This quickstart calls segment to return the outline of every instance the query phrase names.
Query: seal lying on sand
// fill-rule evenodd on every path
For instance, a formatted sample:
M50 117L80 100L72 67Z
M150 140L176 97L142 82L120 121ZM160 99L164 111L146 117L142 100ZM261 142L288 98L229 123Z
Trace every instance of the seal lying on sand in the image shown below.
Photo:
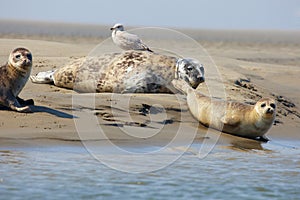
M31 112L31 111L28 105L33 105L34 103L32 99L25 101L18 97L19 94L25 85L30 75L32 67L32 56L31 52L27 49L23 48L16 48L10 53L8 62L4 65L0 67L0 104L5 106L13 110L20 112Z
M183 82L179 80L173 80L172 82L174 86L179 90L187 94L187 103L190 110L193 116L199 120L203 125L228 133L235 135L253 139L256 139L264 141L269 141L264 135L271 127L275 119L276 113L276 105L274 100L269 98L265 98L261 99L254 105L250 105L242 103L231 101L226 101L218 99L208 97L196 91Z
M175 89L170 82L174 79L177 78L185 80L189 85L195 88L202 82L204 81L204 70L203 66L194 60L190 59L182 59L164 55L143 51L130 51L125 51L121 53L115 53L94 57L88 57L83 59L79 59L68 65L55 71L45 72L41 72L34 76L30 76L33 83L54 83L55 86L73 89L79 92L100 92L129 93L173 93Z

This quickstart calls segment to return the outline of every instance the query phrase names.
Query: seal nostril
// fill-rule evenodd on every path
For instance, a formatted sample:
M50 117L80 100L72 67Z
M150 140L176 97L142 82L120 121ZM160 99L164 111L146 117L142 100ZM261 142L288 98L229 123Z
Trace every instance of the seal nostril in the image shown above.
M203 81L204 81L204 80L203 76L199 75L197 77L198 80Z
M268 108L266 112L267 113L271 113L271 114L275 111L273 109L269 108Z
M198 86L199 85L191 85L193 89L196 89Z

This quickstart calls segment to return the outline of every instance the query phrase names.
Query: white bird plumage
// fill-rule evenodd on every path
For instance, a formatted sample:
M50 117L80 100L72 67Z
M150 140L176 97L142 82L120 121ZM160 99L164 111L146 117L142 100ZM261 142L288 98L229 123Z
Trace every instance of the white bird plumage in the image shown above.
M126 32L123 25L119 23L117 23L111 28L112 32L112 38L114 43L119 47L124 50L140 50L152 52L147 45L143 43L141 39L136 35Z

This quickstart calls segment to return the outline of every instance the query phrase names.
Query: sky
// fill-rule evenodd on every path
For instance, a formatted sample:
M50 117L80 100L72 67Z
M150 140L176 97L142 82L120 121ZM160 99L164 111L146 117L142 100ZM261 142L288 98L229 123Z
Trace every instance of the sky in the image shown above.
M41 21L62 22L80 23L110 25L120 22L127 26L149 26L179 28L222 29L269 29L292 30L300 30L300 0L118 0L51 0L12 0L0 0L1 10L0 15L0 19L29 20Z

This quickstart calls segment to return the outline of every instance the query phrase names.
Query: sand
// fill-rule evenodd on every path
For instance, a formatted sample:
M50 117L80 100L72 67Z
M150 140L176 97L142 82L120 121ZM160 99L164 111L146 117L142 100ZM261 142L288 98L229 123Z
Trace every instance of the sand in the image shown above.
M79 94L73 91L51 85L33 84L29 80L19 97L26 99L32 98L35 102L32 113L27 114L14 112L4 108L0 109L0 141L7 139L15 139L33 141L39 139L49 139L74 141L85 140L102 140L106 139L135 141L144 140L162 144L178 136L179 127L183 127L179 137L195 133L196 140L201 141L207 139L207 129L198 123L189 112L183 95L157 94ZM217 66L225 88L227 99L252 103L263 97L274 97L277 101L278 106L276 122L267 135L271 140L295 140L300 139L300 95L299 81L300 73L300 43L298 32L289 32L271 31L265 32L257 31L185 30L191 35L203 46L213 59ZM100 36L94 33L99 30L93 26L71 25L73 32L69 33L70 27L66 26L59 26L62 34L54 31L39 33L37 28L42 24L33 24L37 31L27 31L25 26L21 31L13 29L5 32L1 28L0 37L0 63L5 63L11 50L19 46L24 46L32 50L34 61L32 74L61 67L74 59L88 55L110 32L103 28ZM221 139L226 145L247 148L260 148L259 143L222 133ZM211 85L219 83L210 69L206 68L207 74L207 80ZM203 84L196 89L208 94L207 85ZM84 30L90 34L78 34L73 30ZM7 23L1 22L0 26L7 27ZM106 134L99 134L97 130L101 130ZM230 33L237 37L229 37ZM190 51L188 45L185 50Z

